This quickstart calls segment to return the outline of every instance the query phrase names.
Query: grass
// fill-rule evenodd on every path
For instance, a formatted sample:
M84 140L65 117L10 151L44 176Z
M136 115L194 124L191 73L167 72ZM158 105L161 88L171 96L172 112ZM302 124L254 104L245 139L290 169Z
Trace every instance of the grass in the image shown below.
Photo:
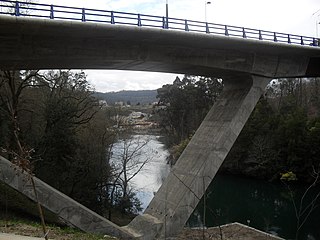
M35 237L43 237L42 228L38 212L37 205L32 201L26 197L4 184L0 182L0 232ZM45 209L44 210L45 220L47 224L48 235L50 239L65 240L100 240L102 239L107 240L116 239L111 237L102 235L85 233L77 229L66 226L55 214Z
M67 227L62 227L49 224L51 225L47 225L48 235L49 239L64 240L116 240L113 237L95 234L85 233L79 230ZM43 237L42 229L40 223L30 221L20 220L0 220L0 232L19 235L37 237Z

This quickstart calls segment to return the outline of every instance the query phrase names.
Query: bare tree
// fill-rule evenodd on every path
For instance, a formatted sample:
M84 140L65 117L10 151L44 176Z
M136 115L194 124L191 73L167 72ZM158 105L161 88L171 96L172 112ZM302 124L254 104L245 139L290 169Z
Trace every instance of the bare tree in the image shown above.
M297 180L296 176L293 172L289 172L282 174L281 179L281 180L285 185L289 191L291 200L293 204L294 209L296 218L296 229L295 240L299 239L299 234L301 229L304 225L308 219L310 215L315 209L317 207L318 199L320 199L320 191L317 191L312 195L311 191L315 189L315 188L319 182L320 178L320 165L319 165L317 170L316 170L313 165L311 176L313 177L313 181L312 182L307 188L298 202L296 204L294 191L288 182L292 181L296 181ZM307 200L307 196L312 196L310 202Z
M30 181L32 184L33 190L37 204L41 221L43 233L46 240L48 239L46 227L43 213L42 208L38 199L38 194L33 177L32 155L33 149L29 147L21 141L19 131L20 133L20 128L18 118L19 108L19 104L23 91L29 87L33 87L38 85L37 79L37 75L38 71L1 71L0 80L0 111L6 115L11 125L11 130L12 132L8 149L3 149L2 153L3 152L7 152L10 157L11 161L17 166L17 171L22 171L27 173Z
M35 87L39 85L38 76L38 70L32 71L0 71L0 110L3 115L9 120L10 124L10 128L12 131L11 138L9 141L9 145L5 148L15 151L19 150L16 139L19 139L20 128L18 122L18 118L19 112L23 110L20 107L20 101L23 94L26 89L30 87Z
M148 144L149 139L144 139L141 137L136 137L135 136L121 140L117 146L113 146L113 154L111 164L114 170L114 179L112 183L112 189L110 194L112 203L114 202L116 196L118 196L118 200L123 206L123 210L129 207L128 204L132 203L131 200L133 189L130 183L137 175L146 165L147 163L151 162L153 158L152 150L147 149L146 145Z

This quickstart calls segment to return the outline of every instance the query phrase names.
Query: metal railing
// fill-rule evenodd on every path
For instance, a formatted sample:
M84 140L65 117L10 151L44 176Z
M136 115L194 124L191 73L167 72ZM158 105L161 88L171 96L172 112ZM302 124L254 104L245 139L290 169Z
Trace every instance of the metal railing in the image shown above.
M247 39L284 43L297 45L314 46L319 47L319 39L311 37L262 30L212 23L174 18L169 18L158 16L122 12L83 8L34 3L23 3L18 1L4 0L0 0L0 14L11 15L18 17L32 17L52 19L72 20L86 22L93 22L122 25L130 25L142 27L148 27L168 29L219 35Z

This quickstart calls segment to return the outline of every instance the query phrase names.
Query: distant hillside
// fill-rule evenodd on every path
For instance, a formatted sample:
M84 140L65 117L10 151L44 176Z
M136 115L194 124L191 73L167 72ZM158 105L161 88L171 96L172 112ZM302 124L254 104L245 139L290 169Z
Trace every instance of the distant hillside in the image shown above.
M121 101L125 103L130 102L131 105L135 105L139 103L142 104L147 104L152 103L157 101L157 90L139 90L137 91L127 91L111 92L103 93L97 92L95 93L95 97L102 100L106 100L108 104L113 104L117 102Z

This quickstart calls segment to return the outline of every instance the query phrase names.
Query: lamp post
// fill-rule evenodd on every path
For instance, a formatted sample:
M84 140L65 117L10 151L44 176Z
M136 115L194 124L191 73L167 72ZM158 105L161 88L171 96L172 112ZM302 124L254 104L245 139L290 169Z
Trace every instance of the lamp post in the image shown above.
M317 10L317 11L312 14L313 17L314 15L316 19L315 24L316 22L316 37L318 38L319 37L319 33L318 28L320 26L318 26L320 23L318 19L319 19L320 13L320 9Z
M168 30L169 25L168 27L168 0L166 0L166 27Z
M211 4L211 1L205 1L205 22L207 22L207 5Z

